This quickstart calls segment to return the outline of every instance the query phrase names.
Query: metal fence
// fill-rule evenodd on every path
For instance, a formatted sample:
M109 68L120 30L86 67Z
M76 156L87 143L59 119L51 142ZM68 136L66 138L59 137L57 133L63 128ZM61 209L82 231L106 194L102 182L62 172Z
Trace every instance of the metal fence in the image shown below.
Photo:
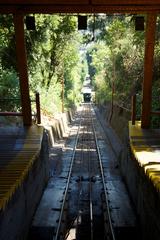
M16 116L23 117L21 106L21 100L18 98L0 98L0 116L12 116L10 117ZM35 99L33 99L31 100L32 108L32 116L36 123L39 124L41 123L41 119L40 102L40 98L39 93L36 93L35 95Z
M155 98L155 95L152 99L152 103L151 118L151 128L160 128L160 99L157 95ZM136 120L140 120L141 118L141 108L142 100L142 96L138 94L136 94L132 96L132 111L131 116L132 124L134 125Z

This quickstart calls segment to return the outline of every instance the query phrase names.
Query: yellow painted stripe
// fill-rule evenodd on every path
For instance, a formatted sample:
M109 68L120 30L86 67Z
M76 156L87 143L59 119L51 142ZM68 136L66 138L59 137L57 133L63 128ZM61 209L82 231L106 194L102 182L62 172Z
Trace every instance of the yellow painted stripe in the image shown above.
M9 164L4 167L3 168L3 163L5 163L5 161L3 158L2 162L0 159L0 166L2 166L1 170L0 171L0 209L5 209L5 207L8 202L19 186L23 183L24 179L28 173L33 164L35 160L39 155L40 152L43 132L43 128L41 127L34 127L33 129L32 126L25 137L24 143L22 148L19 152ZM34 140L34 143L29 141L31 141ZM14 149L13 152L15 152Z

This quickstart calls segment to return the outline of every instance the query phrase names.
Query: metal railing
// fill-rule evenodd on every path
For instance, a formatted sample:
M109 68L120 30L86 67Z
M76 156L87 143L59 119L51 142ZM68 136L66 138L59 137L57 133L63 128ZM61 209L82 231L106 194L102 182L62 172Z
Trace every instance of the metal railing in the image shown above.
M141 106L140 106L142 101L142 97L139 95L136 94L132 96L131 105L131 117L132 125L135 125L136 120L141 117ZM158 110L153 110L154 107L152 106L151 114L152 120L151 124L153 128L156 127L160 127L160 111ZM156 121L154 119L155 116L159 118L157 124ZM156 98L153 98L153 102L155 99Z
M32 102L36 104L36 113L31 115L36 118L36 122L37 124L41 124L41 118L40 103L40 98L39 93L36 93L35 95L35 99L33 100L31 100L31 104ZM0 114L0 116L20 116L24 117L23 116L22 112L18 112L6 111L1 111ZM6 99L0 99L0 102L9 101L20 101L20 99L16 98L8 99L4 98Z

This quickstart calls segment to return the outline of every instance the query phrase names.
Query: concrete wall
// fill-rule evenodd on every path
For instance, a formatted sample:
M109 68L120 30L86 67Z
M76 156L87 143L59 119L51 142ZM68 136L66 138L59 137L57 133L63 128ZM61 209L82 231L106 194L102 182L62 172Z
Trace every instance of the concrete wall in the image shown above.
M139 219L140 226L142 235L141 239L146 240L159 240L160 238L160 195L157 191L153 184L148 177L141 166L138 163L133 154L129 151L128 156L127 158L123 156L122 157L120 167L121 167L121 171L125 180L126 183L137 214Z
M113 109L113 113L110 122L110 115L111 107L110 103L108 103L104 106L98 106L99 110L106 122L107 124L109 121L110 126L112 127L122 144L123 144L125 140L126 142L126 138L128 138L128 122L130 119L131 113L125 109L118 106L119 105L114 105Z
M47 135L45 131L44 133L41 151L39 155L35 161L31 169L22 185L18 188L6 206L5 210L1 210L0 215L0 240L20 240L25 239L28 233L32 218L36 208L39 202L44 188L48 180L48 175L49 171L48 166L48 144Z
M68 131L68 124L73 120L73 116L75 112L75 109L70 109L70 110L64 113L57 114L57 115L52 118L46 123L45 119L44 122L44 126L47 131L48 135L49 145L51 147L58 141L66 137L67 137Z
M144 240L160 240L160 194L153 185L141 166L137 163L139 162L135 159L135 157L131 151L129 144L128 131L128 122L130 118L129 112L119 108L118 106L114 106L113 117L112 115L111 125L115 133L115 137L117 136L121 145L121 152L119 152L120 156L118 156L119 162L119 167L127 188L134 207L136 213L139 220L139 224L141 236L138 238ZM103 113L103 117L108 125L109 113L110 115L109 109L110 111L109 105L100 107L100 112ZM112 137L111 142L113 142L113 149L114 147L114 140ZM117 146L114 150L116 151Z

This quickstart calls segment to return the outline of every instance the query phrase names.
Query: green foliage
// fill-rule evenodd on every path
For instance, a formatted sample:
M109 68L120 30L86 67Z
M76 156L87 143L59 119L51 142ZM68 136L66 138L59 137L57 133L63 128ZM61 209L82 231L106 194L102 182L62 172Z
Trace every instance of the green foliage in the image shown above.
M16 111L20 110L20 104L21 106L20 99L19 82L16 70L16 64L15 49L14 32L13 19L12 15L0 15L0 33L1 37L0 42L0 57L1 55L0 62L0 111Z
M53 114L61 111L61 93L60 88L61 90L61 84L55 81L50 87L50 88L46 90L45 88L41 88L40 90L41 102L41 107L44 112L52 113Z
M0 42L0 50L1 60L0 58L1 67L4 69L8 69L12 71L12 69L16 69L16 62L15 51L14 28L13 23L13 19L12 15L0 15L0 37L1 35Z
M102 103L111 98L111 93L113 89L114 93L114 99L121 105L126 107L130 107L130 103L131 95L141 90L141 85L143 78L144 39L144 33L139 33L135 32L132 20L132 16L118 15L113 16L109 16L109 19L104 22L106 22L105 31L103 26L103 35L101 32L100 36L96 42L92 47L92 50L89 49L90 61L90 69L94 69L94 74L92 74L97 91L97 95L105 97L101 99ZM101 79L101 87L96 78ZM106 95L101 93L106 89Z
M52 109L52 112L60 110L61 102L61 97L62 87L60 83L64 80L64 86L65 106L69 107L68 106L77 102L79 98L77 93L81 86L81 70L83 66L81 60L79 52L81 38L78 33L76 27L76 18L73 16L64 15L66 16L50 15L36 15L36 22L37 28L36 33L32 32L26 32L27 36L27 47L28 51L29 67L30 81L32 92L38 91L41 92L46 92L47 94L43 94L43 100L45 108L49 111ZM50 108L48 101L48 99L53 99L53 96L49 96L50 94L54 95L55 108ZM78 83L78 87L75 88L75 82ZM75 95L75 98L70 96Z
M96 101L100 103L104 103L111 100L112 92L114 90L114 100L125 107L130 108L130 100L132 95L136 93L140 95L142 90L144 55L144 31L135 31L134 26L134 16L117 14L113 15L98 14L88 16L88 31L77 32L77 17L69 15L44 15L36 14L36 31L31 31L25 30L30 88L31 98L37 90L40 94L42 108L46 111L53 113L56 111L61 111L62 99L62 83L64 80L64 104L66 108L81 101L81 88L86 75L89 74L96 93ZM0 43L0 98L19 98L19 83L17 79L15 44L13 17L10 15L0 15L0 32L1 36ZM159 99L154 101L160 93L160 40L160 18L158 15L157 22L157 28L155 52L155 60L153 80L153 110L159 110ZM1 105L1 110L15 110L21 108L19 103L10 102Z
M19 109L20 107L20 100L13 100L16 99L20 99L19 92L19 83L17 75L15 71L13 69L10 73L8 70L4 70L0 72L0 111L7 111L5 110L11 111L15 111Z
M76 104L80 99L79 95L82 83L82 79L86 73L85 61L82 61L82 57L79 51L82 39L77 30L77 17L66 15L61 16L59 15L40 15L35 15L36 23L36 31L29 31L25 28L26 45L27 49L28 71L29 75L30 93L31 97L34 98L34 93L38 91L40 94L42 108L47 111L53 113L56 111L61 111L62 98L61 100L62 87L61 82L64 81L64 105L68 107L73 104ZM1 36L0 43L0 51L1 55L0 62L0 67L1 71L0 76L0 97L13 98L19 98L19 86L16 71L15 35L12 15L0 15L0 32ZM14 110L16 105L19 110L19 103L10 104L9 102L2 106L4 110ZM83 73L81 73L81 69L83 69Z

